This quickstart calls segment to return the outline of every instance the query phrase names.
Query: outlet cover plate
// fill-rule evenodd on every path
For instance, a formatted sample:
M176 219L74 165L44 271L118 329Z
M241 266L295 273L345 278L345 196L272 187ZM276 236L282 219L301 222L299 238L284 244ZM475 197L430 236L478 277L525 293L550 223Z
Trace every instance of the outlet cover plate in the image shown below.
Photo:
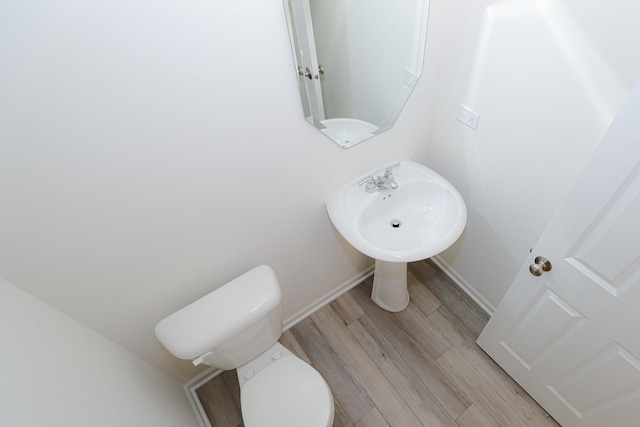
M460 104L458 109L457 120L474 130L476 130L478 125L480 115L466 106L462 104Z
M407 68L405 68L404 73L404 84L410 87L414 87L416 84L419 77L418 75L417 75Z

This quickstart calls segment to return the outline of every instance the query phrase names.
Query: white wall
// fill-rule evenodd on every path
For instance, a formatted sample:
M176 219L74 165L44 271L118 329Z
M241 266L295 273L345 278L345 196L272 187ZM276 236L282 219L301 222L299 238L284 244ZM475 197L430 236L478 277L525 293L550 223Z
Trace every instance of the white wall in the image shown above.
M330 226L323 204L340 185L383 163L412 158L433 167L459 187L469 207L469 224L462 238L443 258L491 305L496 305L639 75L637 18L640 5L635 0L588 3L577 0L478 2L434 0L431 4L425 72L393 129L345 152L303 120L281 1L229 2L76 1L8 0L0 5L0 201L0 275L171 375L184 379L195 374L188 364L174 360L153 337L153 327L160 319L258 264L272 264L282 284L284 311L287 317L336 288L370 265L371 261L350 248ZM477 133L465 128L454 118L460 101L482 114Z
M156 340L152 331L157 321L262 262L273 266L283 287L283 312L287 318L371 265L371 261L354 250L333 230L323 204L342 184L380 165L417 157L426 150L438 68L428 67L393 130L345 151L304 121L281 1L223 2L192 0L173 2L110 0L88 2L77 0L7 0L0 7L0 160L0 275L171 375L184 379L195 374L189 363L176 361ZM431 9L436 16L425 55L436 64L444 22L442 4Z
M640 57L636 53L640 40L640 3L633 0L586 2L579 0L521 0L468 2L464 0L450 1L449 25L446 33L436 113L428 155L421 159L453 182L466 200L469 213L468 225L463 237L442 257L461 278L469 283L490 308L498 304L515 275L611 122L640 74ZM466 104L481 115L478 130L474 132L455 120L458 103Z
M180 383L115 344L0 278L0 425L7 427L41 426L60 427L92 426L96 427L131 426L186 427L198 424Z

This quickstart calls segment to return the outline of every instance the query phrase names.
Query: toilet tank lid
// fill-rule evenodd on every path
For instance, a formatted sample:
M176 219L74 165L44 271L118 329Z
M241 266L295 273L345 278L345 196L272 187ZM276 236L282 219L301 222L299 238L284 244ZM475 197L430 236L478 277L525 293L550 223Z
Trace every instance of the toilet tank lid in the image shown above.
M176 357L189 360L194 359L226 341L265 316L279 305L281 298L281 292L275 273L269 265L260 265L160 321L155 328L155 333L160 342Z

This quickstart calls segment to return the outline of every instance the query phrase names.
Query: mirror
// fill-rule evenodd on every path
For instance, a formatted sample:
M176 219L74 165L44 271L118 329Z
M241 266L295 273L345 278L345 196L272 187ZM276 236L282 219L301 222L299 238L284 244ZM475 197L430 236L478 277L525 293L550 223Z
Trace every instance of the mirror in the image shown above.
M395 122L422 72L429 4L429 0L284 0L284 2L304 114L307 121L345 149L391 128Z

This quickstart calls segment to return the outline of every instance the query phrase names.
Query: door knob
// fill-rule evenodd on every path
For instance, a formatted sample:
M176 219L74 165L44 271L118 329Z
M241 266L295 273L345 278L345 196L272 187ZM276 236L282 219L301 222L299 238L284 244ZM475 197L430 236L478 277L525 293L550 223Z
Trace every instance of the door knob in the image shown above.
M306 69L304 75L305 76L309 79L311 80L313 78L312 75L311 71L310 71L309 67L306 67Z
M534 261L534 264L531 264L529 268L530 273L535 276L541 276L544 272L552 270L551 262L546 258L542 256L537 256Z

